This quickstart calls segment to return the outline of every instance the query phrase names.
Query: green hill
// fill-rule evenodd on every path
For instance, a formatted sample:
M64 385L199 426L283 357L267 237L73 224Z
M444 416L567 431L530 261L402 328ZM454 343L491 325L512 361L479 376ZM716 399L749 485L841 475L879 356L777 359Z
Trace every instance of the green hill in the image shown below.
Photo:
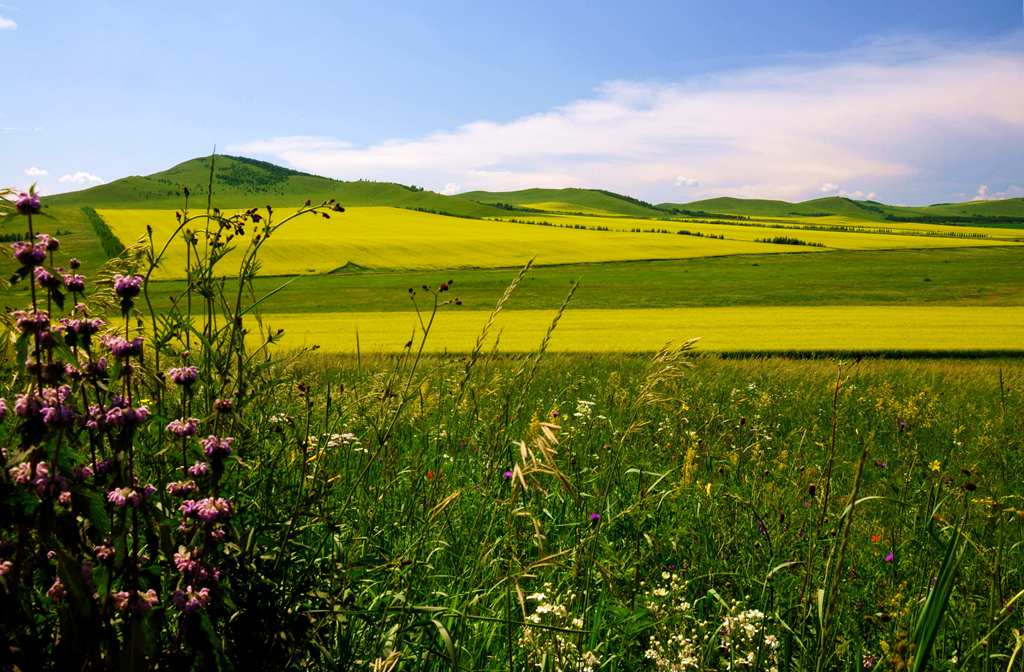
M645 217L662 216L666 214L650 204L631 197L604 190L572 188L554 189L531 188L517 191L500 192L474 191L462 193L459 197L481 203L560 212L579 212L589 214L609 214Z
M749 199L721 197L684 203L661 203L658 208L679 214L755 217L812 216L838 215L876 221L898 221L934 223L968 224L984 226L1024 226L1024 198L915 206L893 206L874 201L859 201L842 197L826 197L795 203L779 200Z
M487 217L507 214L504 210L459 197L448 196L396 183L364 181L341 181L288 169L269 163L241 157L217 156L214 173L214 204L221 208L242 208L256 205L295 206L310 198L315 202L334 198L346 206L389 206L419 209L470 217ZM88 206L96 208L143 208L166 209L183 207L182 188L187 187L191 194L191 207L205 206L209 181L210 156L189 160L164 171L145 176L132 176L87 189L53 196L47 199L48 204L55 206Z

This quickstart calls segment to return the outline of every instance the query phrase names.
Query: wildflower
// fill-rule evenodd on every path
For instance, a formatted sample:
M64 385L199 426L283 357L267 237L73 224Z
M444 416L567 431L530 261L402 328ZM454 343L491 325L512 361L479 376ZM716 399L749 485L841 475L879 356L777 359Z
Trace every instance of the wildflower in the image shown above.
M79 274L66 274L62 276L64 285L68 291L80 293L84 291L85 287L85 277Z
M172 600L177 607L186 613L190 613L206 606L209 601L209 589L204 587L195 592L190 584L185 590L176 590L172 596Z
M7 406L5 398L0 398L0 423L5 419L7 411Z
M882 538L880 534L875 534L871 535L871 542L875 544L879 543L880 542Z
M79 259L74 257L69 260L69 265L72 270L76 270L80 267L81 263Z
M30 463L26 462L22 462L9 470L10 476L15 483L19 485L24 485L30 481L32 472Z
M934 473L938 473L941 471L942 465L941 461L936 459L929 463L929 469Z
M159 599L155 589L149 589L145 592L131 591L119 591L112 594L112 598L115 609L122 611L130 609L138 613L148 611L159 604Z
M2 577L9 573L13 567L13 562L9 560L4 560L6 561L0 562L0 577Z
M197 433L198 427L197 428L198 419L193 418L186 419L176 419L172 421L166 426L166 430L170 433L179 438L185 438L193 436Z
M589 520L594 524L598 523L601 519L600 513L596 512L591 512L589 515Z
M59 602L67 597L67 592L61 581L59 575L54 581L50 588L48 589L47 594L54 602Z
M64 490L59 494L58 500L61 505L68 508L71 504L71 491Z
M197 484L193 481L190 480L186 481L169 482L166 487L166 491L170 496L183 497L197 490Z
M45 268L41 266L34 267L33 273L36 281L41 287L49 289L56 289L60 287L62 281L60 277L53 274Z
M433 470L428 470L426 476L427 480L429 481L433 481L435 477L435 474Z
M123 508L126 506L137 507L142 500L142 495L134 489L129 487L122 487L113 489L107 493L107 500L118 508Z
M45 233L36 234L36 237L38 244L43 246L46 250L51 252L56 251L60 248L59 240Z
M11 246L15 259L25 267L30 268L40 265L45 261L47 252L45 246L28 242L15 242Z
M113 558L115 554L115 549L110 546L101 544L94 548L94 553L99 560L105 562Z
M226 437L221 439L213 435L211 435L201 441L204 452L208 457L224 457L230 454L232 449L232 445L234 441L234 437Z
M117 273L114 277L114 290L117 295L123 299L130 299L139 295L143 281L142 276L135 275L131 276L127 276Z
M188 468L188 474L194 477L199 477L207 475L211 469L209 463L197 461L192 466Z
M222 414L230 413L233 407L233 402L229 399L217 399L214 403L214 410L219 413L224 413ZM271 420L273 423L273 416Z
M167 374L175 384L182 386L190 386L196 381L198 374L198 369L194 366L179 367L172 368L167 371Z
M15 202L17 212L22 215L35 214L41 212L41 203L37 194L31 190L28 192L21 192L18 196Z
M137 356L141 354L143 341L142 337L136 337L130 341L124 338L117 336L107 336L102 341L104 346L107 347L114 356L125 358L133 356Z
M891 550L885 557L884 560L886 563L890 563L894 562L894 554Z
M216 498L210 497L199 500L185 500L180 507L179 507L185 518L196 518L205 522L214 522L230 517L232 511L230 502L222 498Z
M503 474L503 478L506 480L510 480L513 476L513 471L509 470L505 470Z

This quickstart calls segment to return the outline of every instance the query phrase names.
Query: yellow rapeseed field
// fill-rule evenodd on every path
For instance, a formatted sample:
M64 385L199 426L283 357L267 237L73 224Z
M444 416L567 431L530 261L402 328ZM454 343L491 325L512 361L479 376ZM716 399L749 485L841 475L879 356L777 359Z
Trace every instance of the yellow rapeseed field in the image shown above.
M986 239L907 235L867 232L826 231L804 228L808 226L854 226L853 222L859 222L858 228L887 228L877 223L857 220L821 222L829 218L795 218L783 225L773 226L752 220L747 225L680 220L669 221L622 217L594 217L590 216L538 214L534 215L518 215L518 218L569 226L604 227L617 231L665 229L671 231L683 229L693 232L723 236L730 241L753 241L766 238L789 237L835 249L854 250L903 249L988 246L1014 244L1011 239L1024 239L1024 231L1017 230L1009 241L1007 237L1015 230L1009 229L988 230L978 227L973 229L950 227L932 232L945 234L956 233L980 233L991 237ZM905 229L908 234L934 230L930 225L917 225L920 229ZM989 231L998 232L990 235Z
M763 350L992 350L1021 348L1024 343L1024 310L1018 307L907 306L843 306L775 307L739 306L731 307L644 309L570 309L564 314L551 343L551 350L599 352L622 351L655 351L668 342L701 336L700 349L710 351ZM417 328L416 314L405 312L334 312L309 314L271 314L264 316L264 328L285 329L284 347L318 345L327 352L355 352L357 331L362 352L391 352L400 350ZM555 313L545 310L525 310L500 313L487 344L488 350L499 337L499 349L510 353L535 350ZM465 311L454 307L439 314L427 350L461 352L470 351L489 315L488 311Z
M496 221L465 219L388 207L354 207L327 220L309 214L282 227L261 251L263 275L319 274L329 272L350 263L367 268L408 269L441 269L520 266L533 256L538 264L548 264L678 258L810 251L803 248L756 243L745 240L716 240L689 236L638 234L619 232L584 231ZM98 212L121 242L130 245L144 236L147 224L153 226L155 240L164 241L177 227L173 211L150 210L106 209ZM185 245L176 239L155 275L159 279L183 277ZM278 219L295 211L275 210Z

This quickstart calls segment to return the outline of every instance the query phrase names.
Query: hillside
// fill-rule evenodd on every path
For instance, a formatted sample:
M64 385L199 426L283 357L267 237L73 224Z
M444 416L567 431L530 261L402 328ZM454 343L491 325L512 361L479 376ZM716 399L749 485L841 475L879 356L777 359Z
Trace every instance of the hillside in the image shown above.
M1024 226L1024 198L915 206L895 206L873 201L859 201L842 197L824 197L796 203L778 200L721 197L684 203L660 203L658 208L679 214L705 215L710 214L750 217L786 217L799 216L808 217L836 215L876 221L912 221L928 223L955 223L996 226Z
M481 203L505 205L546 211L637 216L643 217L662 216L666 214L652 205L631 197L604 190L572 188L554 189L531 188L517 191L500 192L474 191L458 194L462 198Z
M217 156L215 166L215 204L222 208L240 208L255 205L294 206L308 198L318 202L333 198L346 205L380 205L427 210L472 217L501 216L507 211L458 197L448 196L395 183L363 181L341 181L288 169L269 163L241 157ZM96 208L117 208L172 209L182 207L181 187L187 187L192 195L192 206L205 205L209 181L210 157L201 157L184 162L166 170L146 176L131 176L84 190L56 195L46 199L53 206L90 206Z

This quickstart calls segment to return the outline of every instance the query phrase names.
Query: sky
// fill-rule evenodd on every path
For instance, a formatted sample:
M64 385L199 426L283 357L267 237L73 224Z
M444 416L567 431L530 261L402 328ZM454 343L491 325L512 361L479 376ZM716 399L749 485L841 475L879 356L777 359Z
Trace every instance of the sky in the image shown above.
M606 188L655 202L684 202L721 195L799 200L830 195L912 204L1024 196L1024 7L1021 0L749 1L730 0L449 2L233 1L156 3L85 0L0 0L0 61L8 66L7 86L0 93L0 184L22 187L35 180L44 194L78 189L129 175L153 173L212 151L251 156L334 178L399 181L446 193L543 187Z

